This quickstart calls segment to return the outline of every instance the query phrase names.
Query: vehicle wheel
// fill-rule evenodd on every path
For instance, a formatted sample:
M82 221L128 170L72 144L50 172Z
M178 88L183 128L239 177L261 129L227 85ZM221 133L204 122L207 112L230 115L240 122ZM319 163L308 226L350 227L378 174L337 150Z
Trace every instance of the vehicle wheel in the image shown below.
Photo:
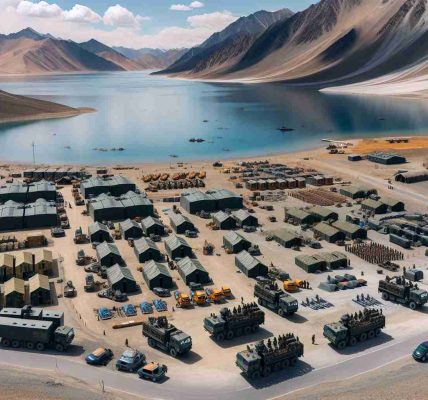
M252 373L251 378L252 379L259 379L260 377L260 372L258 371L256 371Z
M226 337L227 340L232 340L234 338L234 334L233 331L228 331Z
M377 328L375 331L375 335L376 337L379 336L381 332L381 328Z
M287 358L287 360L282 361L281 365L282 369L284 369L290 366L290 362Z
M216 341L222 342L225 338L223 333L220 333L216 335Z
M427 357L425 354L421 359L422 362L426 362L427 361Z
M385 300L389 300L389 296L388 293L384 292L382 294L382 299Z
M253 333L257 332L257 331L259 327L258 325L254 325L253 327L252 325L252 332L255 332Z
M39 351L43 351L45 349L45 345L42 343L40 342L36 344L36 349Z
M33 342L27 342L26 344L26 348L30 350L33 350L35 346Z
M155 382L158 380L154 377L153 379L152 377L152 381Z
M298 360L298 358L296 357L294 357L290 359L290 366L295 366L297 364Z
M11 344L13 348L19 348L20 346L20 342L17 340L12 340Z
M367 340L367 333L362 333L359 338L360 342L363 342Z
M284 317L284 310L280 308L278 310L278 315L282 317Z
M357 342L357 338L353 337L351 337L349 341L350 346L354 346L356 345L358 341Z
M9 347L11 344L10 340L6 338L3 338L1 342L2 346L7 347Z
M263 374L264 378L265 377L269 376L271 372L271 368L269 367L265 367L262 374Z
M155 342L152 338L148 338L148 345L153 348L157 347L156 346Z
M245 327L244 330L244 334L246 335L250 334L252 329L250 328L252 327Z
M409 306L411 310L415 310L417 308L417 304L413 301L412 300L409 304Z
M259 297L257 301L259 305L262 305L262 302L260 298Z
M173 347L171 347L169 351L170 355L174 358L178 357L177 356L177 350Z
M374 338L375 334L376 333L372 330L370 331L369 331L367 335L369 339L370 339Z
M61 352L65 351L64 350L64 346L62 344L58 343L55 346L56 351Z
M337 348L340 349L344 349L346 347L346 343L345 341L341 341L337 343Z

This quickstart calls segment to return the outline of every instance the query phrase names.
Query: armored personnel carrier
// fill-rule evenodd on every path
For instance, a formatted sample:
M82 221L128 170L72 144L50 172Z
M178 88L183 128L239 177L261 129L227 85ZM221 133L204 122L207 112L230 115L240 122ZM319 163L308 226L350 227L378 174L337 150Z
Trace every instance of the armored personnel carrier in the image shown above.
M271 282L256 282L254 290L254 296L258 298L259 305L266 307L277 313L281 316L292 315L298 310L298 303L297 299L290 295L286 293L278 287L277 283Z
M272 372L276 372L285 368L296 365L299 357L303 356L304 351L304 347L299 338L291 334L281 335L273 340L269 339L266 344L262 341L252 347L248 346L246 350L237 353L236 360L236 364L242 371L244 375L251 379L257 379L261 376L267 376Z
M423 306L428 300L428 292L418 287L418 285L411 282L404 277L399 276L392 278L387 277L383 280L379 281L378 291L382 294L382 298L386 300L408 304L410 309L414 310L419 307Z
M168 352L173 357L184 354L190 351L192 344L191 336L179 330L173 325L168 323L167 317L149 317L148 320L143 322L142 327L142 335L148 338L148 345L154 348L159 348Z
M232 310L226 308L222 308L219 315L212 314L204 319L204 328L213 336L216 341L230 340L237 336L246 335L256 332L259 326L265 322L265 313L254 303L240 305Z
M360 342L377 337L385 326L385 317L382 312L382 310L370 309L363 309L365 310L358 313L344 315L339 322L324 325L323 335L329 340L332 345L338 349L343 349L348 345L353 346Z

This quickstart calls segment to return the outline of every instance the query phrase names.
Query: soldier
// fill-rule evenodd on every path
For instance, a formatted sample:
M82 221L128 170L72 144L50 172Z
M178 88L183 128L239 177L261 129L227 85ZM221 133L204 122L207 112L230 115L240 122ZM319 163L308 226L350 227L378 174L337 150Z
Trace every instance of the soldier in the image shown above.
M315 345L316 343L315 344L316 338L314 333L312 336L312 344Z

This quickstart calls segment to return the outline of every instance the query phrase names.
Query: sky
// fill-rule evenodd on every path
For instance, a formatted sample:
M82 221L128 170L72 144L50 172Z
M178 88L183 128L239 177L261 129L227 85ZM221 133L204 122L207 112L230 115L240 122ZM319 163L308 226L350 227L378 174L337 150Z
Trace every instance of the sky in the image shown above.
M214 33L221 30L241 16L245 16L260 10L274 11L283 8L288 8L295 12L303 10L317 0L178 0L13 0L0 0L0 33L11 33L30 27L41 33L49 33L54 36L81 42L94 38L111 46L123 46L133 48L141 48L146 47L167 49L189 47L197 45Z

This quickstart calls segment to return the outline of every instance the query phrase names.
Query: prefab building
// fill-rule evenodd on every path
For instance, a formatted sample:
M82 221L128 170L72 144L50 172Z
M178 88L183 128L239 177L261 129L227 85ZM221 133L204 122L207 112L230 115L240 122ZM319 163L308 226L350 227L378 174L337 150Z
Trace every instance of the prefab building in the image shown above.
M54 261L52 251L44 249L36 252L33 256L33 263L34 261L33 272L35 273L47 275L51 275L53 273Z
M183 234L187 231L196 231L196 229L193 223L186 217L181 214L172 213L169 217L171 227L177 235L178 234Z
M138 239L142 237L143 235L143 230L140 224L130 219L127 219L127 220L120 222L119 227L120 225L120 230L125 240L132 239Z
M111 243L103 242L96 247L97 258L101 265L109 268L116 264L122 264L124 263L121 255L116 245Z
M0 187L0 202L5 203L9 201L20 203L25 203L27 200L28 185L19 183L14 183L4 186Z
M258 219L247 211L242 209L235 211L232 212L232 216L235 220L237 226L242 228L242 227L246 226L253 227L257 227L258 225Z
M180 204L183 209L192 214L199 212L204 211L208 212L216 210L216 203L213 197L205 193L200 191L195 190L188 192L182 193L180 199Z
M134 252L139 262L142 263L152 260L158 261L162 259L162 255L155 242L147 238L140 238L134 242Z
M367 194L365 190L363 188L356 186L351 185L351 186L342 187L339 189L339 193L344 196L353 199L358 199L367 198Z
M112 238L110 234L109 230L107 226L99 222L94 222L93 224L89 225L88 229L88 233L91 241L93 243L112 242Z
M338 241L341 241L346 239L346 235L341 231L334 227L324 222L321 222L313 227L313 231L315 236L319 238L327 241L330 243L334 243Z
M215 209L218 210L235 209L239 209L243 207L243 198L237 194L229 190L225 189L213 189L207 192L215 201Z
M35 182L28 185L27 202L34 202L38 199L43 199L49 201L56 201L56 186L54 183L44 180L41 181Z
M137 186L127 178L122 176L114 176L112 177L103 178L101 177L94 177L87 180L81 182L80 189L82 194L85 199L98 196L103 193L105 194L109 193L113 196L120 196L130 191L135 192Z
M119 221L125 219L125 211L122 203L113 197L109 196L105 194L102 194L97 197L89 201L87 205L89 214L94 221L102 222L103 221Z
M22 279L27 279L34 274L34 257L33 253L26 251L22 251L16 254L15 260L14 277Z
M302 240L297 234L286 229L280 229L273 231L271 234L276 242L282 246L286 248L291 248L302 245Z
M24 228L34 229L39 228L44 228L56 226L58 225L58 220L57 209L55 203L46 201L43 199L38 199L36 202L27 204L24 209Z
M158 219L154 218L151 216L148 217L142 220L141 224L144 235L148 236L152 235L156 235L163 236L165 233L165 228L161 221Z
M290 222L296 223L300 225L311 225L315 223L315 222L319 222L319 218L313 214L310 213L305 210L298 208L287 208L289 209L285 209L285 219L289 221Z
M234 231L227 231L223 237L223 243L225 250L235 254L239 253L244 250L248 250L251 246L251 242L246 239Z
M125 194L121 196L119 200L122 204L124 211L125 217L132 219L139 217L144 218L154 215L154 207L152 202L146 197L142 194L138 194L132 191L130 191Z
M399 164L406 163L407 159L403 156L393 153L376 152L368 155L368 159L369 161L382 164L387 165Z
M34 276L30 277L28 281L29 287L29 292L30 304L33 306L46 305L51 304L51 296L50 285L48 276L40 274L35 274Z
M405 205L403 202L390 198L383 198L379 201L382 203L386 205L387 207L387 211L390 212L400 212L405 211Z
M419 182L428 181L428 170L423 170L421 171L401 173L400 173L395 176L395 180L403 183L410 184Z
M389 237L389 241L404 248L405 249L410 249L412 245L412 241L404 237L399 236L394 234L390 234Z
M149 261L143 268L142 272L143 276L148 288L152 290L157 287L161 288L168 289L172 288L173 284L172 278L168 269L165 265L158 263L154 261Z
M165 242L165 249L170 258L174 260L178 258L192 257L193 253L192 249L184 239L178 236L172 235L165 239L164 244Z
M20 203L16 203L10 200L4 204L0 206L0 231L19 230L24 228L24 205Z
M318 255L299 255L295 257L295 264L301 268L308 273L315 273L319 271L326 271L327 269L327 264L325 260L321 257Z
M256 180L248 180L245 185L246 189L253 191L258 190L258 185Z
M18 308L23 306L25 302L25 284L24 280L16 278L12 278L5 282L4 287L4 307L14 307Z
M337 221L332 224L332 226L338 229L343 232L346 236L347 239L366 239L367 237L367 231L364 229L355 224L349 222L343 221Z
M236 222L234 218L232 218L232 216L228 214L223 211L218 211L217 213L213 214L212 218L213 222L219 229L224 230L230 230L236 228Z
M256 258L254 257L245 250L244 250L235 256L235 266L243 273L248 277L252 278L256 278L258 276L266 276L268 272L268 267Z
M284 181L286 181L286 187L289 189L294 189L298 187L298 184L296 180L292 178L288 178Z
M347 268L348 266L348 257L344 254L340 252L336 251L332 252L326 252L318 253L317 256L324 260L326 263L328 268L332 269L336 269Z
M192 259L188 257L182 259L177 262L177 267L179 275L186 285L190 285L190 283L207 284L211 282L209 274L198 260Z
M136 281L132 273L129 268L125 266L121 267L119 264L115 264L107 270L107 278L110 286L112 290L117 291L124 293L132 293L138 291L138 286Z
M112 196L120 196L129 192L135 192L136 190L136 185L132 182L126 177L118 175L119 176L114 176L107 178L109 182L110 186L110 188L109 192L110 192Z
M303 177L296 177L295 179L297 183L297 187L300 188L305 188L306 186L306 179Z
M337 213L326 207L316 205L316 206L311 207L308 211L310 213L315 216L315 218L319 221L337 221L338 219L338 213Z
M2 283L8 280L14 276L14 268L15 260L13 254L1 253L0 256L0 282Z
M375 200L371 199L365 199L361 204L361 209L366 212L377 214L383 214L387 213L388 206L387 205Z
M325 179L323 175L315 175L313 176L308 176L306 179L306 183L315 186L321 186L325 184Z

